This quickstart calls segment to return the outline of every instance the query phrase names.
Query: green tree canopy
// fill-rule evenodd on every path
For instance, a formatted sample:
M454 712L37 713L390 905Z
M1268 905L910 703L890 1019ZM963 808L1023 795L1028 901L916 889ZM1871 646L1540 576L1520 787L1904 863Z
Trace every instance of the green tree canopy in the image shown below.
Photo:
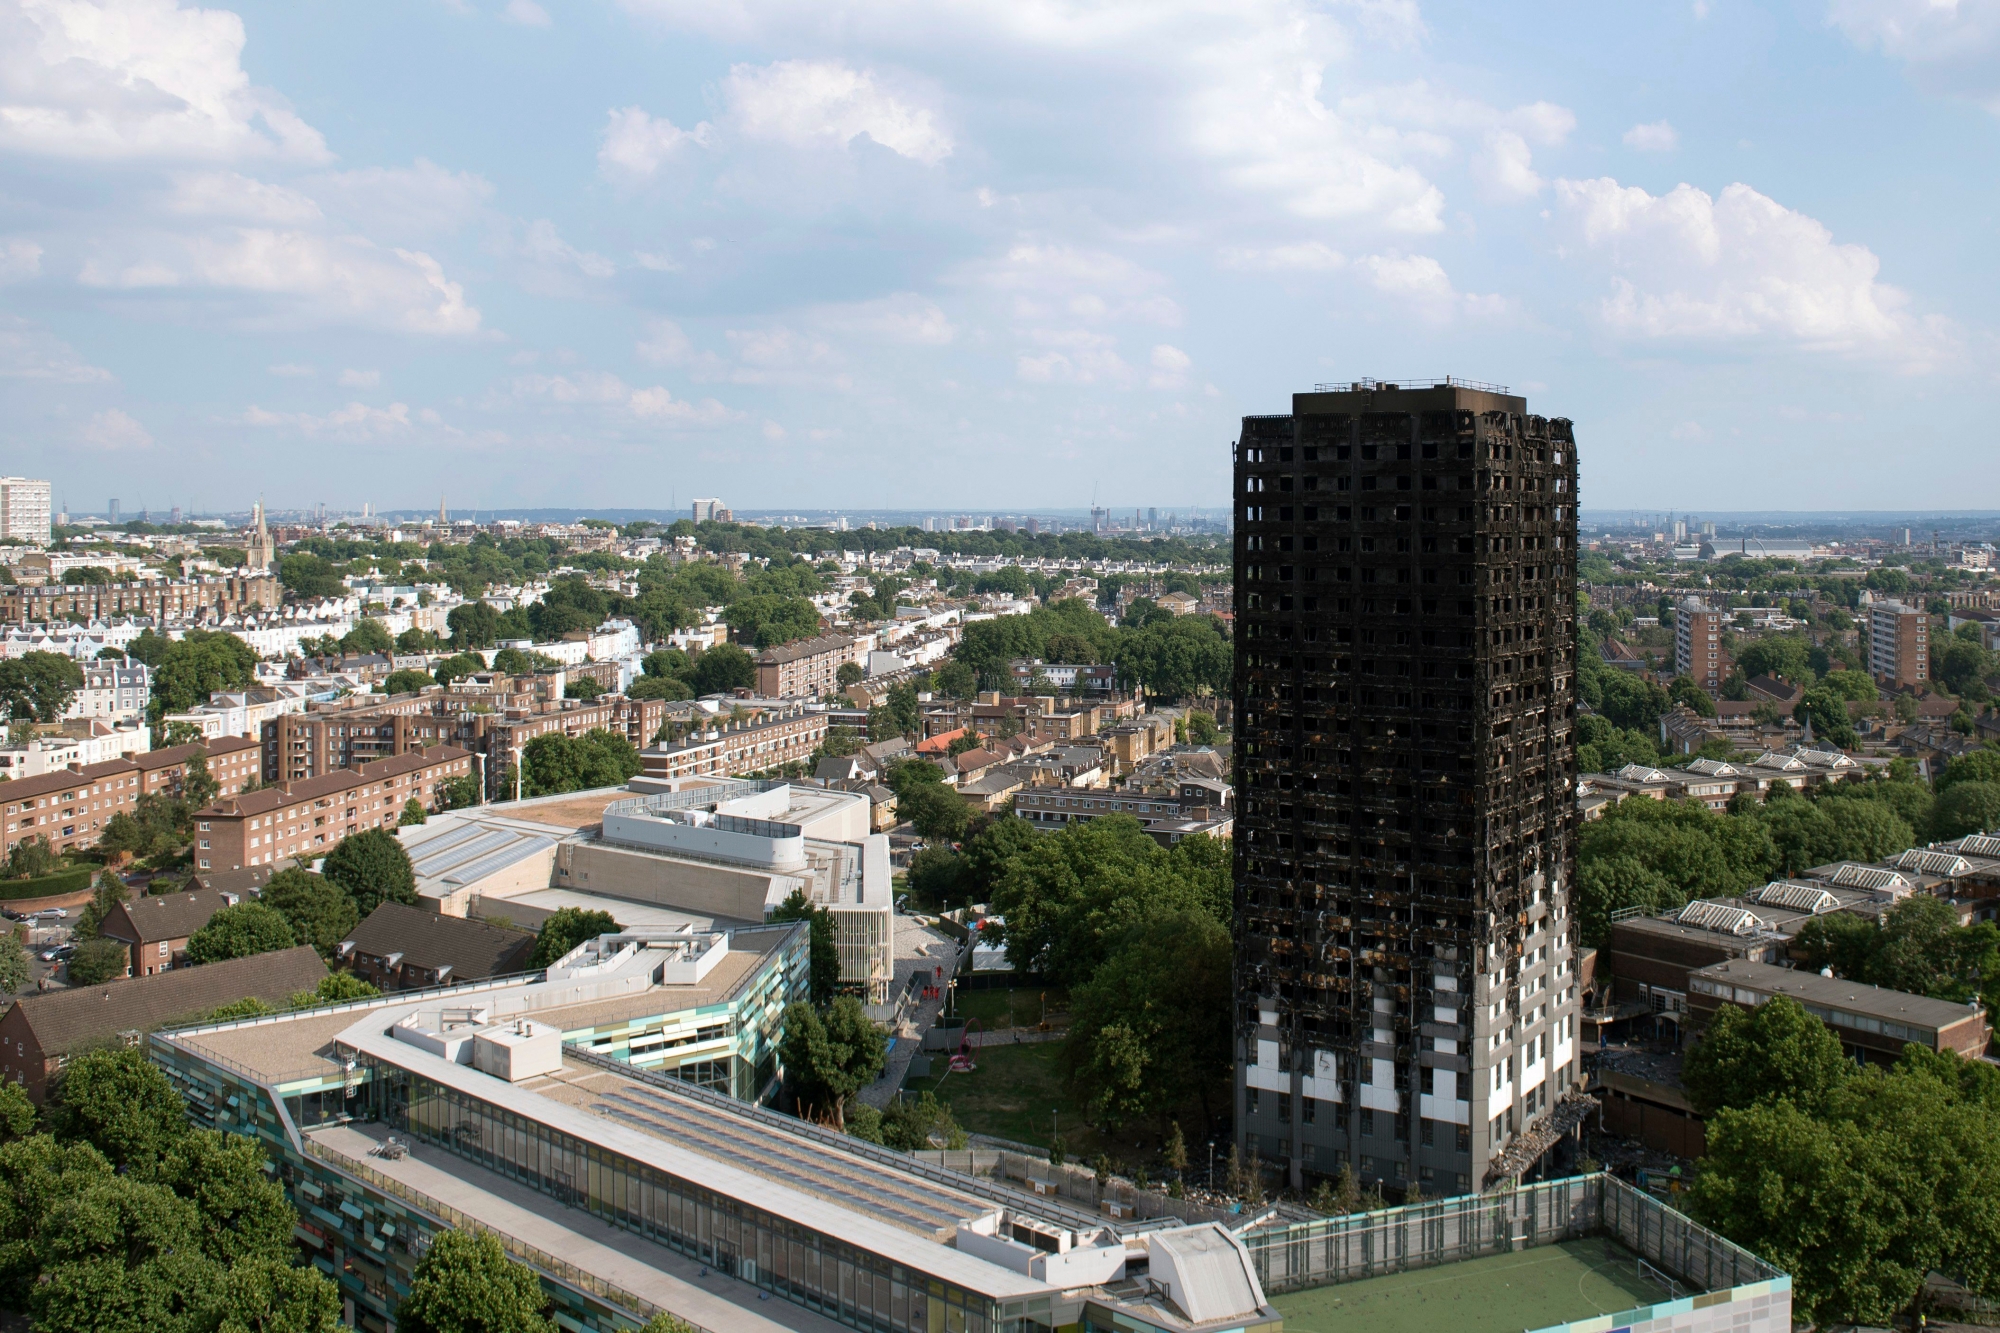
M828 1118L835 1127L844 1129L846 1100L879 1076L886 1062L886 1035L868 1019L861 1003L852 996L839 996L821 1014L806 1003L793 1003L785 1011L781 1056L787 1078L792 1084L805 1118Z
M1072 996L1072 1020L1066 1055L1072 1093L1105 1132L1115 1132L1135 1120L1164 1119L1191 1098L1200 1098L1206 1116L1213 1094L1227 1086L1231 1052L1230 1007L1232 951L1228 930L1208 912L1183 910L1147 919L1126 928L1111 944L1104 964Z
M487 1231L444 1230L434 1234L429 1249L414 1268L409 1292L397 1306L397 1327L407 1333L557 1333L548 1302L535 1271L510 1259L497 1238Z
M735 644L723 643L706 649L694 658L688 683L697 696L731 692L737 689L754 687L756 680L755 662L745 650Z
M70 1060L56 1082L44 1115L51 1130L60 1142L90 1144L116 1168L142 1168L160 1159L189 1130L184 1102L162 1073L137 1049L119 1047L88 1050Z
M350 895L360 917L365 917L384 901L416 905L415 876L409 855L395 835L383 829L369 829L344 837L322 861L321 874Z
M1740 1109L1764 1102L1786 1102L1812 1113L1822 1109L1854 1070L1833 1033L1793 998L1778 995L1750 1011L1733 1004L1721 1004L1698 1044L1684 1058L1682 1081L1697 1112L1707 1117L1725 1109Z
M916 783L898 799L897 814L912 824L919 836L935 842L953 842L964 836L970 820L970 808L964 798L954 789L941 783Z
M258 654L239 638L229 633L189 630L184 637L165 646L153 671L150 704L156 719L164 714L183 712L208 701L214 691L244 689L254 683Z
M538 932L536 945L529 962L529 968L547 968L578 946L602 935L619 933L624 928L609 912L571 907L558 908L544 920Z
M419 670L406 668L391 672L383 682L383 690L389 694L417 693L437 683L436 678L430 673Z
M83 670L69 655L43 651L31 651L18 658L0 659L0 703L11 720L50 723L57 722L84 684Z
M836 935L836 925L831 911L810 903L802 889L796 889L768 916L771 922L805 921L809 923L809 991L813 1005L823 1008L832 1001L840 980L840 959Z
M188 939L187 953L190 963L200 965L294 947L298 942L285 917L266 904L259 901L240 903L222 908Z
M259 903L281 915L299 942L311 945L330 963L337 955L339 942L358 924L359 912L353 895L339 883L295 866L277 871L263 889Z

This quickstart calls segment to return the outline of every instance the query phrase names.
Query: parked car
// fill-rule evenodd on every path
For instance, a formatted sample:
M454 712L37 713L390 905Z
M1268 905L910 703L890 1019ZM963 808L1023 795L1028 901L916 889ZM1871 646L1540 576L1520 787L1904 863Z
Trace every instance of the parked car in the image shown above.
M32 921L41 920L59 920L66 919L67 915L66 910L58 907L52 907L30 914L25 919Z

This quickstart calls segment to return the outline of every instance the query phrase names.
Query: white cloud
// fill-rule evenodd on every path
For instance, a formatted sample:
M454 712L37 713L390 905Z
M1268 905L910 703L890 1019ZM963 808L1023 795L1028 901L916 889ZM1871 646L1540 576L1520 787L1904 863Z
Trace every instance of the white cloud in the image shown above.
M502 13L502 18L506 21L524 26L547 27L551 24L550 16L544 8L533 0L509 0Z
M1046 329L1033 331L1030 336L1041 350L1018 352L1016 358L1017 378L1032 383L1092 384L1102 381L1118 385L1129 383L1133 377L1132 368L1119 356L1115 338L1085 329Z
M1459 293L1443 266L1433 257L1421 255L1381 254L1365 256L1355 261L1355 267L1377 291L1394 298L1398 307L1428 320L1443 321L1462 316L1492 318L1506 313L1506 301L1499 296Z
M691 131L683 131L666 118L655 118L637 106L610 110L598 155L599 170L607 176L643 179L652 177L662 164L684 144L706 145L712 141L712 126L703 121Z
M36 380L70 384L103 383L114 379L109 371L87 363L71 346L39 326L19 317L0 315L0 378Z
M400 402L377 408L358 402L353 402L324 415L296 412L271 412L253 405L246 410L242 419L247 424L260 427L286 429L311 437L324 436L357 441L409 434L420 419L425 425L441 425L442 421L434 411L425 410L414 420L409 405Z
M512 379L507 393L490 399L490 405L539 400L566 407L595 407L629 423L645 422L682 426L715 426L742 419L742 415L709 398L694 402L677 398L662 385L634 389L617 376L607 372L579 371L561 375L525 375Z
M763 67L735 65L723 85L734 125L748 138L774 141L800 148L848 144L864 134L884 148L927 165L935 165L953 152L953 140L936 122L935 113L887 92L872 74L835 61L790 60Z
M1192 363L1191 358L1183 351L1169 344L1159 344L1154 347L1150 357L1152 372L1149 378L1149 386L1156 389L1175 390L1185 386Z
M1919 83L1944 94L1965 97L2000 115L2000 0L1830 0L1828 21L1863 50L1879 50L1885 57L1902 62Z
M1225 248L1220 257L1227 267L1247 270L1329 272L1343 268L1347 261L1340 252L1321 242L1313 241L1265 248Z
M232 160L264 156L316 162L327 157L323 138L272 91L252 87L240 61L246 35L241 17L223 9L182 8L172 0L17 0L0 17L0 47L12 55L0 63L0 145L44 155L91 159L126 158Z
M297 226L319 220L322 210L314 200L294 190L252 179L232 171L185 172L175 177L165 205L170 212L186 216L222 218L237 221Z
M585 276L593 278L605 278L616 274L616 264L606 257L576 248L562 239L553 223L545 218L529 224L518 252L532 262L558 268L574 268Z
M1661 196L1603 178L1556 182L1560 219L1588 255L1602 259L1610 268L1611 293L1599 304L1599 316L1611 330L1631 337L1711 340L1767 337L1818 349L1884 351L1907 363L1936 356L1938 327L1926 331L1908 312L1905 294L1879 280L1880 261L1866 246L1837 243L1826 226L1738 182L1714 197L1686 183Z
M349 368L343 370L338 377L338 383L343 387L362 389L372 389L379 386L381 379L381 372L376 369L361 369Z
M1514 130L1497 129L1488 132L1484 138L1482 153L1472 161L1474 174L1488 193L1503 199L1517 199L1533 197L1539 193L1545 183L1532 167L1532 153L1525 138Z
M820 327L846 335L873 338L895 343L943 347L953 341L957 331L945 312L934 302L913 293L899 293L874 300L819 308L811 313L812 322Z
M1638 151L1651 152L1671 152L1678 147L1678 133L1670 123L1664 119L1659 121L1634 125L1623 134L1622 139L1626 146Z
M20 281L38 276L41 271L41 261L44 251L40 245L25 239L11 238L0 241L0 283Z
M86 286L118 290L208 287L273 298L294 322L382 325L418 333L461 336L479 331L481 312L465 303L463 286L446 278L439 263L426 253L400 249L386 252L359 237L329 237L294 230L239 228L189 238L145 238L143 254L98 256L86 262L78 278Z
M954 279L1009 295L1015 316L1030 321L1062 316L1098 321L1123 319L1176 327L1183 321L1180 306L1160 290L1167 283L1164 276L1117 254L1055 242L1024 241L1011 246L1003 256L975 263L962 270Z
M778 442L784 440L787 436L787 431L781 424L775 421L767 420L762 425L762 432L767 441Z
M140 422L122 410L113 408L94 413L79 430L78 437L81 444L88 448L105 452L116 452L146 449L154 443L153 436Z
M404 241L456 233L481 214L494 192L491 183L475 172L454 172L420 156L410 167L375 167L311 176L301 184L325 209L356 224L378 237L391 236Z
M316 372L316 368L308 364L290 363L281 363L266 367L269 374L283 378L304 378L313 376Z
M636 354L643 360L657 364L675 365L686 361L692 353L692 344L678 324L669 319L656 319L649 322L646 333L636 348Z

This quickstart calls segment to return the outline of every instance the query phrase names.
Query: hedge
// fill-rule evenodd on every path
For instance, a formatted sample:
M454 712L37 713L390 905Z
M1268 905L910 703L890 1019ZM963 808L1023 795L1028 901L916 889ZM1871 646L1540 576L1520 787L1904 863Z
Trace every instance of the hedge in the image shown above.
M0 880L0 901L11 901L69 894L89 889L98 868L93 866L80 866L48 875L20 880Z

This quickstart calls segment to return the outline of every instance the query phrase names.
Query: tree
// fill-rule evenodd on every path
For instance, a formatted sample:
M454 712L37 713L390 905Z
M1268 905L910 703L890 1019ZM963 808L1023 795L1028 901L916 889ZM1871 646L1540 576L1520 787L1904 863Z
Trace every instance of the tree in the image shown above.
M859 683L864 677L863 668L857 663L850 661L841 664L836 673L836 681L839 687L843 689Z
M536 796L623 785L644 768L637 750L624 738L599 727L574 738L558 733L547 733L528 742L522 752L523 795Z
M493 670L511 675L530 675L535 673L537 666L535 655L514 647L504 647L494 654L491 665Z
M0 1144L24 1138L33 1132L38 1114L37 1108L28 1095L23 1084L15 1082L0 1082Z
M832 1002L840 978L840 960L834 919L830 910L814 906L807 898L803 889L795 889L769 916L771 922L805 921L809 923L810 995L814 1006L823 1007Z
M792 1082L803 1107L828 1117L836 1128L844 1128L846 1099L879 1076L886 1062L886 1035L868 1019L860 1002L851 995L836 998L823 1014L798 1001L786 1007L781 1055L786 1076Z
M5 863L5 873L8 878L21 879L38 877L52 873L58 868L59 861L46 836L38 834L19 841L9 850Z
M1212 714L1197 711L1189 714L1186 719L1187 737L1189 743L1198 747L1213 746L1222 735Z
M1697 715L1704 717L1713 717L1717 714L1714 700L1691 676L1681 675L1674 678L1668 689L1668 695L1671 702L1685 706Z
M470 653L459 653L440 662L433 669L433 678L438 685L449 687L453 681L488 669L484 659Z
M391 672L383 682L383 690L389 694L400 694L417 693L436 684L437 680L432 674L421 670L406 668Z
M152 673L150 707L155 720L167 714L185 712L199 704L206 703L213 691L243 689L254 683L258 654L234 634L190 629L181 639L168 643Z
M408 1333L555 1333L556 1325L548 1314L549 1302L533 1269L509 1259L497 1237L486 1231L447 1230L434 1233L429 1249L414 1268L409 1292L397 1306L397 1326Z
M376 997L381 993L377 987L348 972L335 971L322 978L314 989L295 992L287 998L287 1006L292 1009L307 1009Z
M74 985L89 986L126 976L130 967L129 947L117 941L98 938L83 940L65 964L66 977Z
M627 697L635 699L661 699L673 701L695 698L693 687L679 678L649 675L643 675L634 679L626 689Z
M758 648L770 648L817 635L821 627L820 615L813 603L806 598L775 595L751 595L732 602L724 614L725 621L738 636L754 642Z
M663 678L685 679L691 670L691 661L685 652L675 647L653 651L642 659L642 671L646 676Z
M412 797L407 800L399 816L398 827L405 827L421 825L427 822L427 813L419 799Z
M317 600L342 596L347 589L337 569L327 561L312 554L298 553L280 557L277 570L279 581L294 598L301 600Z
M165 1076L138 1048L92 1049L72 1057L57 1080L45 1113L52 1133L61 1142L88 1142L117 1168L144 1166L158 1160L189 1131L184 1101Z
M899 795L897 813L911 823L919 835L931 841L944 842L955 841L964 836L970 820L970 808L956 790L941 783L914 783L908 793Z
M1958 781L1946 788L1936 801L1933 811L1931 833L1936 840L1950 840L1972 833L1983 833L2000 827L2000 781Z
M609 912L570 907L558 909L542 922L528 966L532 969L548 968L583 943L603 935L620 933L624 928Z
M341 1295L332 1281L313 1267L295 1267L278 1259L242 1260L230 1266L201 1314L201 1328L213 1328L219 1333L340 1333Z
M282 916L298 942L310 945L329 963L337 956L339 943L353 930L360 917L354 897L340 884L300 868L292 867L278 871L265 886L258 902Z
M1859 743L1847 711L1846 700L1836 689L1822 685L1807 690L1794 711L1795 718L1803 724L1810 723L1817 739L1848 750Z
M1037 842L1041 834L1029 821L1010 817L990 819L965 842L963 848L964 892L970 902L989 902L996 885L1019 856Z
M348 634L341 639L340 646L343 652L358 655L378 654L387 655L395 652L395 642L385 626L380 620L365 616L356 620Z
M1941 796L1957 784L1968 782L2000 783L2000 749L1984 748L1966 753L1951 759L1937 776L1934 785L1936 793Z
M283 916L262 902L244 902L222 908L188 939L187 959L196 966L293 947L299 942Z
M656 1313L640 1328L639 1333L697 1333L695 1326L677 1316L667 1312L662 1311Z
M1759 639L1745 646L1737 655L1737 665L1748 677L1771 676L1797 682L1810 682L1813 678L1810 662L1812 644L1800 635L1771 635Z
M408 853L394 835L382 829L369 829L344 837L322 861L322 875L352 896L358 915L365 917L384 901L416 905L415 876Z
M579 677L572 680L566 680L564 698L587 701L596 699L603 691L603 687L595 678Z
M189 756L185 761L178 795L191 811L205 808L216 799L220 789L208 766L205 752L198 752Z
M1039 971L1060 985L1079 986L1090 980L1126 927L1179 911L1204 911L1221 923L1230 919L1231 901L1227 868L1202 859L1228 855L1228 845L1219 841L1215 849L1188 846L1209 839L1185 839L1170 852L1161 849L1134 817L1107 816L1042 835L1015 857L990 897L995 912L1005 918L1004 936L1009 960L1018 971Z
M1232 950L1228 930L1207 911L1185 910L1145 920L1126 929L1112 944L1105 962L1072 995L1072 1020L1066 1055L1071 1090L1099 1127L1113 1134L1132 1121L1166 1115L1192 1097L1200 1097L1206 1117L1211 1098L1225 1088L1230 1064L1229 994Z
M471 601L453 608L446 617L452 647L462 653L492 646L497 637L496 629L498 617L492 606L483 601Z
M1823 1107L1853 1071L1833 1033L1794 999L1779 995L1749 1011L1733 1004L1721 1004L1699 1043L1684 1059L1682 1082L1697 1113L1707 1117L1725 1109L1739 1109L1763 1102L1781 1101L1813 1112Z
M967 1141L967 1134L954 1120L950 1106L939 1101L931 1091L925 1090L914 1097L899 1095L880 1116L878 1142L897 1151L914 1152L928 1150L940 1145L952 1149L962 1149Z
M32 970L20 937L10 927L0 932L0 992L9 995L15 994L27 985L32 975Z
M18 721L33 720L48 724L58 721L84 685L83 669L66 654L32 650L19 658L0 660L0 704L10 719Z
M934 675L934 681L937 691L949 698L962 701L972 699L978 690L978 678L976 673L963 662L952 660L943 664Z
M698 696L732 692L737 689L754 687L756 679L755 661L741 647L726 643L708 648L695 658L688 683Z
M467 808L479 804L482 794L477 776L465 775L442 780L435 786L435 797L438 810L445 811Z
M946 848L925 848L914 853L911 858L905 882L910 896L920 903L947 908L959 906L969 899L963 886L965 881L965 858Z
M209 1130L188 1130L166 1143L158 1159L137 1167L135 1172L150 1183L165 1187L196 1206L202 1249L208 1256L228 1263L243 1259L289 1258L296 1215L286 1201L283 1186L266 1174L264 1149L252 1138Z

